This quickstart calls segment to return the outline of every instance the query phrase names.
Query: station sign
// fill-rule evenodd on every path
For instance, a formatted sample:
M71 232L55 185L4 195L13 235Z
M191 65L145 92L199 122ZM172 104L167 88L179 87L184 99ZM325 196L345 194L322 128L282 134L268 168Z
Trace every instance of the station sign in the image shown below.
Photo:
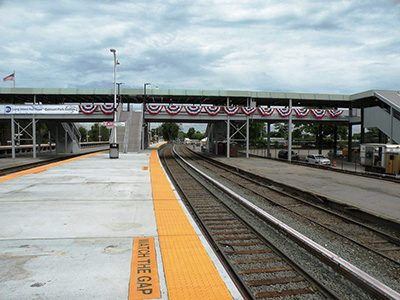
M31 104L26 104L22 105L0 105L0 114L12 115L31 114L52 114L50 115L58 114L56 115L65 114L79 114L79 105L53 105Z
M106 121L101 124L104 126L110 128L114 127L114 123L115 125L115 127L125 127L125 122L118 122Z

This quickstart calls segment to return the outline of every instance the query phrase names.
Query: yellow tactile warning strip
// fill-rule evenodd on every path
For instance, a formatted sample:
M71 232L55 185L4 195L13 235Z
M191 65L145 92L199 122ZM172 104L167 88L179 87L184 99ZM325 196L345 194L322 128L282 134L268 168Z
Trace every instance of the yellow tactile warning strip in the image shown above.
M150 167L153 197L157 225L159 237L161 253L169 299L232 299L229 291L194 230L177 200L169 182L163 170L156 150L152 150L150 158Z
M67 163L85 158L97 155L104 152L104 151L101 152L91 153L84 155L76 157L75 157L61 161L47 164L42 166L36 167L29 169L21 171L16 172L8 175L0 176L0 182L3 182L29 174L37 174L45 171L49 168L53 167Z
M129 288L129 300L152 299L157 299L161 297L158 274L155 245L153 237L143 237L139 238L134 238L133 241L131 272Z

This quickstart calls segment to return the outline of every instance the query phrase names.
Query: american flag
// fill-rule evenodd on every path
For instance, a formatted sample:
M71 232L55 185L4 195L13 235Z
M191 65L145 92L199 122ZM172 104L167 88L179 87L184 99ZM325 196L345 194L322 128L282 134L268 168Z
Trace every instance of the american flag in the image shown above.
M3 78L3 81L15 81L15 72Z

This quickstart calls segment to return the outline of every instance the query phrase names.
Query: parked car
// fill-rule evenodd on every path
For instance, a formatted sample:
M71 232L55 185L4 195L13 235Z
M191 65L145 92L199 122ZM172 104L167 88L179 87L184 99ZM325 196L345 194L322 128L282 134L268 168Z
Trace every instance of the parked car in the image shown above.
M311 154L309 156L308 154L305 160L306 160L306 162L314 164L323 165L330 165L331 163L331 161L329 159L322 155L316 154L318 155Z
M280 150L278 153L278 158L283 159L288 159L288 150ZM299 160L299 158L298 154L293 151L291 152L292 154L292 160Z

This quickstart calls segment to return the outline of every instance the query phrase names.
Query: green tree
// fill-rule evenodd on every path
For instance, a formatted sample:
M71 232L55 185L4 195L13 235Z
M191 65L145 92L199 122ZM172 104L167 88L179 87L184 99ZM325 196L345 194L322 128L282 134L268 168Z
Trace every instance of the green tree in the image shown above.
M189 128L186 135L188 137L186 138L192 139L194 134L196 133L195 129L193 128Z
M99 131L99 125L100 124L96 123L92 125L90 130L88 132L89 137L89 141L98 141Z
M81 126L79 127L79 131L81 135L81 141L88 141L86 140L88 132L87 129Z
M100 130L101 140L104 141L108 141L110 136L110 129L106 128L108 127L102 126L101 125Z
M205 137L204 133L199 132L201 131L197 131L192 135L192 139L199 140L203 139Z
M179 126L175 123L163 123L161 126L162 133L164 140L169 141L175 140L178 136L179 132Z

